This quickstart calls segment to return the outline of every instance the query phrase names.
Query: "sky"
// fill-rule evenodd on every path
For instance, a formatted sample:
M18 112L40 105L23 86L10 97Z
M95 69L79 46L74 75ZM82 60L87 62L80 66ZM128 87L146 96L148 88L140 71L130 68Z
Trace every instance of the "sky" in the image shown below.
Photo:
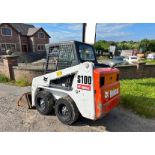
M155 39L155 23L98 23L97 25L96 34L96 38L97 42L99 40L118 41L127 41L129 40L138 41L142 39ZM37 27L43 27L48 33L51 37L50 42L55 42L71 40L76 40L81 41L82 39L82 24L80 23L36 23L32 23Z

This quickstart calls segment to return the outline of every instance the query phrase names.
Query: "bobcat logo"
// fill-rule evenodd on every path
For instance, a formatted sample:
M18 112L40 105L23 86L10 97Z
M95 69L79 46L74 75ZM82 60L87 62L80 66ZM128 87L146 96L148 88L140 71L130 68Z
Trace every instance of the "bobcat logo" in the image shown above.
M47 77L43 77L43 79L46 83L48 79Z
M105 92L105 99L108 99L109 97L109 92Z

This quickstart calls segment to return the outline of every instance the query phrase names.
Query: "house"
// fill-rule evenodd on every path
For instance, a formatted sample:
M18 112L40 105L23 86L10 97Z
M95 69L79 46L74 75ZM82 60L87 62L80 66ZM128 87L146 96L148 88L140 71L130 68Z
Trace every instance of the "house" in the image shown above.
M141 53L136 49L132 49L128 50L122 50L121 52L121 56L127 57L131 56L135 56L139 53Z
M122 50L121 52L121 56L126 57L133 56L134 55L134 51L132 49L130 50Z
M12 51L19 52L32 52L45 51L45 44L49 43L49 39L50 37L48 33L42 28L37 28L34 26L30 24L16 23L1 23L0 26L0 54L2 54L6 52L6 50L11 49Z

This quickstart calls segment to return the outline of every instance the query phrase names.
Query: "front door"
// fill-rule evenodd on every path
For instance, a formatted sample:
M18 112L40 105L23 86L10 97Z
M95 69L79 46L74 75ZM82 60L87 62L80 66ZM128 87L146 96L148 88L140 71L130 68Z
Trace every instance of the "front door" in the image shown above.
M28 52L28 48L26 44L22 45L22 52Z

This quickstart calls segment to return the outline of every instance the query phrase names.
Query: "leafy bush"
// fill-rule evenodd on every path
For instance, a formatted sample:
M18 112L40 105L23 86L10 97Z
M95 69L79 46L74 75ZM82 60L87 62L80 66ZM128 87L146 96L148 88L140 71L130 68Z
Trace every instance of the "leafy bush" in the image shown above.
M9 79L4 75L0 74L0 83L5 83L9 81Z

